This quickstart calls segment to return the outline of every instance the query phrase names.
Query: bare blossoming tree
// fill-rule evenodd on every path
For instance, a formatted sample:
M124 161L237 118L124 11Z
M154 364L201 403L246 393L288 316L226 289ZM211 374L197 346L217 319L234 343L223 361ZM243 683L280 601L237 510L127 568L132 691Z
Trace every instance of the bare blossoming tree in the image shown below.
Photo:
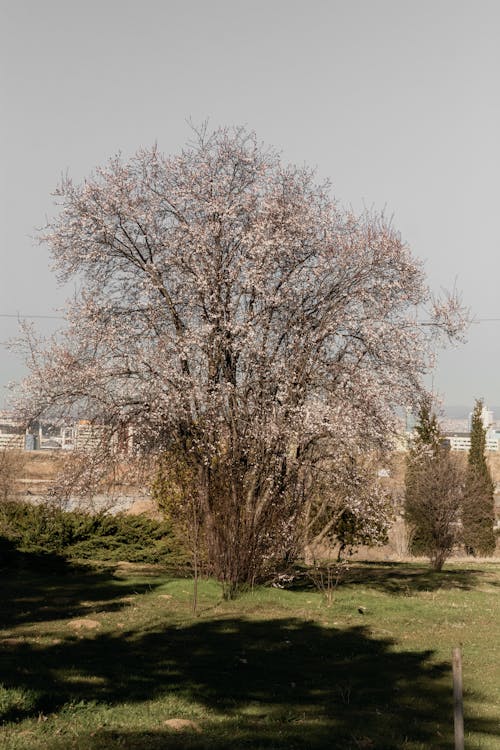
M302 476L305 481L301 536L298 541L303 543L306 558L314 561L337 549L337 561L341 560L344 553L351 554L354 549L362 545L374 546L386 544L389 525L393 521L394 511L392 499L377 475L380 456L372 452L366 456L361 447L348 446L348 452L344 453L332 442L332 450L329 455L326 445L320 444L317 453L319 460L304 468Z
M25 383L21 406L26 416L63 414L76 408L114 431L132 425L136 443L143 451L185 450L196 479L209 556L214 572L231 587L253 579L277 545L286 545L304 505L298 479L304 462L325 443L337 445L339 456L351 456L385 442L395 429L395 405L414 405L422 393L421 379L430 364L431 341L440 333L455 337L462 327L461 309L455 298L434 304L420 265L385 218L374 214L354 215L331 200L329 184L318 185L310 170L281 164L279 156L243 129L202 131L181 155L166 159L154 148L138 152L127 164L117 157L78 187L66 178L58 190L61 212L44 233L61 280L78 279L82 290L67 308L68 328L48 345L29 334L26 342L33 375ZM424 327L417 318L426 305L433 309Z

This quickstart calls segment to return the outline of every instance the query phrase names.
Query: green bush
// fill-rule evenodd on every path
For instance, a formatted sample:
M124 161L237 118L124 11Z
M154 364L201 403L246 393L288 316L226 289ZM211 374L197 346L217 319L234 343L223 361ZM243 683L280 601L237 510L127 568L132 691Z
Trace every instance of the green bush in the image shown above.
M186 554L173 531L171 522L153 520L143 515L131 516L123 514L111 515L104 513L94 515L75 511L68 512L45 505L33 505L17 502L7 502L0 505L0 535L15 545L18 550L31 553L48 552L71 558L96 559L109 561L118 560L133 562L159 563L181 565L186 563Z

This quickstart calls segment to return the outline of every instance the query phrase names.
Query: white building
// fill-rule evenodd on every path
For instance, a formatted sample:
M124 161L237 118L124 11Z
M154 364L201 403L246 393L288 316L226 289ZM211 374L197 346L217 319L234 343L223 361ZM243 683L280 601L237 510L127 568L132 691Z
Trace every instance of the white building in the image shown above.
M469 452L471 445L470 432L456 432L454 433L445 433L443 437L450 447L451 451L460 451ZM500 451L500 433L491 430L486 434L485 445L485 450L496 452Z
M0 449L16 449L21 450L24 448L25 432L24 427L21 422L15 419L11 413L2 411L0 413Z
M102 425L93 424L92 421L81 419L75 423L73 431L73 447L77 450L91 450L97 448L105 438L105 429Z

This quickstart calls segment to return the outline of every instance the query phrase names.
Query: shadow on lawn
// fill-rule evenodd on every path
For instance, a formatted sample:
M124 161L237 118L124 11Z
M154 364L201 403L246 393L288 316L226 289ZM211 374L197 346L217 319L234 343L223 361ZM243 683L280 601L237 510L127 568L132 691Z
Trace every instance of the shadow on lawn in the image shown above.
M411 596L420 592L426 591L430 592L453 589L472 590L479 584L482 571L466 569L461 570L453 569L446 569L439 572L434 571L428 566L412 565L394 562L386 563L381 562L373 563L354 562L340 584L342 586L361 586L366 589L375 589L391 595ZM316 589L310 575L303 568L298 573L293 583L288 588L299 591ZM489 585L496 586L496 582L489 581Z
M433 571L428 565L422 566L390 562L392 563L356 563L348 573L346 583L353 585L362 585L368 588L374 588L394 595L411 595L423 591L432 591L453 589L472 590L478 585L482 571L466 569L445 569L439 572Z
M64 705L96 702L109 705L149 701L169 695L206 707L212 716L201 722L204 733L176 735L163 727L160 719L156 730L142 733L106 730L103 726L79 737L78 748L93 750L104 748L214 748L220 750L239 748L308 748L315 750L330 748L394 750L417 743L435 750L452 747L452 707L450 665L432 663L432 652L395 651L392 641L372 638L363 627L336 630L295 619L252 621L237 617L230 619L199 621L183 626L148 631L105 634L53 644L12 644L3 650L3 684L18 691L30 691L34 697L29 707L11 707L3 719L15 720L56 711ZM468 730L494 735L499 729L478 718L468 723ZM45 745L52 750L65 748L64 738L53 738Z
M98 571L90 566L70 562L61 556L44 552L36 553L20 551L11 543L0 536L0 628L7 629L24 624L88 616L90 610L111 612L120 610L127 606L124 597L133 594L141 594L154 588L154 583L126 585L112 577L113 568Z
M294 618L259 620L236 617L225 619L202 619L177 626L107 633L42 642L9 638L0 645L1 681L15 699L0 704L0 721L16 721L57 711L64 706L95 704L115 705L148 702L168 696L209 709L207 717L201 721L202 734L170 732L162 725L168 714L153 720L151 731L137 732L94 726L78 736L78 750L102 750L106 748L196 750L209 747L218 750L242 748L321 750L336 748L343 750L394 750L406 747L429 747L440 750L453 746L451 677L449 665L432 662L432 652L396 651L391 640L373 638L366 628L332 629ZM75 575L61 575L73 569L59 561L41 571L32 571L33 558L23 559L0 573L11 602L2 607L1 618L8 625L24 624L88 614L81 600L96 602L104 613L121 608L124 594L139 592L138 586L115 581L109 571L98 573L82 569ZM467 730L500 738L498 726L478 718L468 720ZM47 737L45 746L51 750L66 750L68 737Z

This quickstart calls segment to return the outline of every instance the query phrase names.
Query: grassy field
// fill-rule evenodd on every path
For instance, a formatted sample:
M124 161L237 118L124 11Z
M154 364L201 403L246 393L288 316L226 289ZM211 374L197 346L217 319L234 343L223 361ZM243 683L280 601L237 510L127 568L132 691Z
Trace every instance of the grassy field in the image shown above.
M80 568L67 562L18 554L0 572L2 590L0 624L0 746L3 750L76 748L83 750L159 748L233 750L238 748L371 750L432 750L453 748L451 648L461 643L464 662L466 748L492 750L500 747L500 607L499 602L500 564L451 564L439 575L417 564L355 564L330 607L306 579L297 581L294 589L256 588L234 601L223 601L218 584L202 581L198 616L191 615L191 582L174 578L161 568L123 564Z

